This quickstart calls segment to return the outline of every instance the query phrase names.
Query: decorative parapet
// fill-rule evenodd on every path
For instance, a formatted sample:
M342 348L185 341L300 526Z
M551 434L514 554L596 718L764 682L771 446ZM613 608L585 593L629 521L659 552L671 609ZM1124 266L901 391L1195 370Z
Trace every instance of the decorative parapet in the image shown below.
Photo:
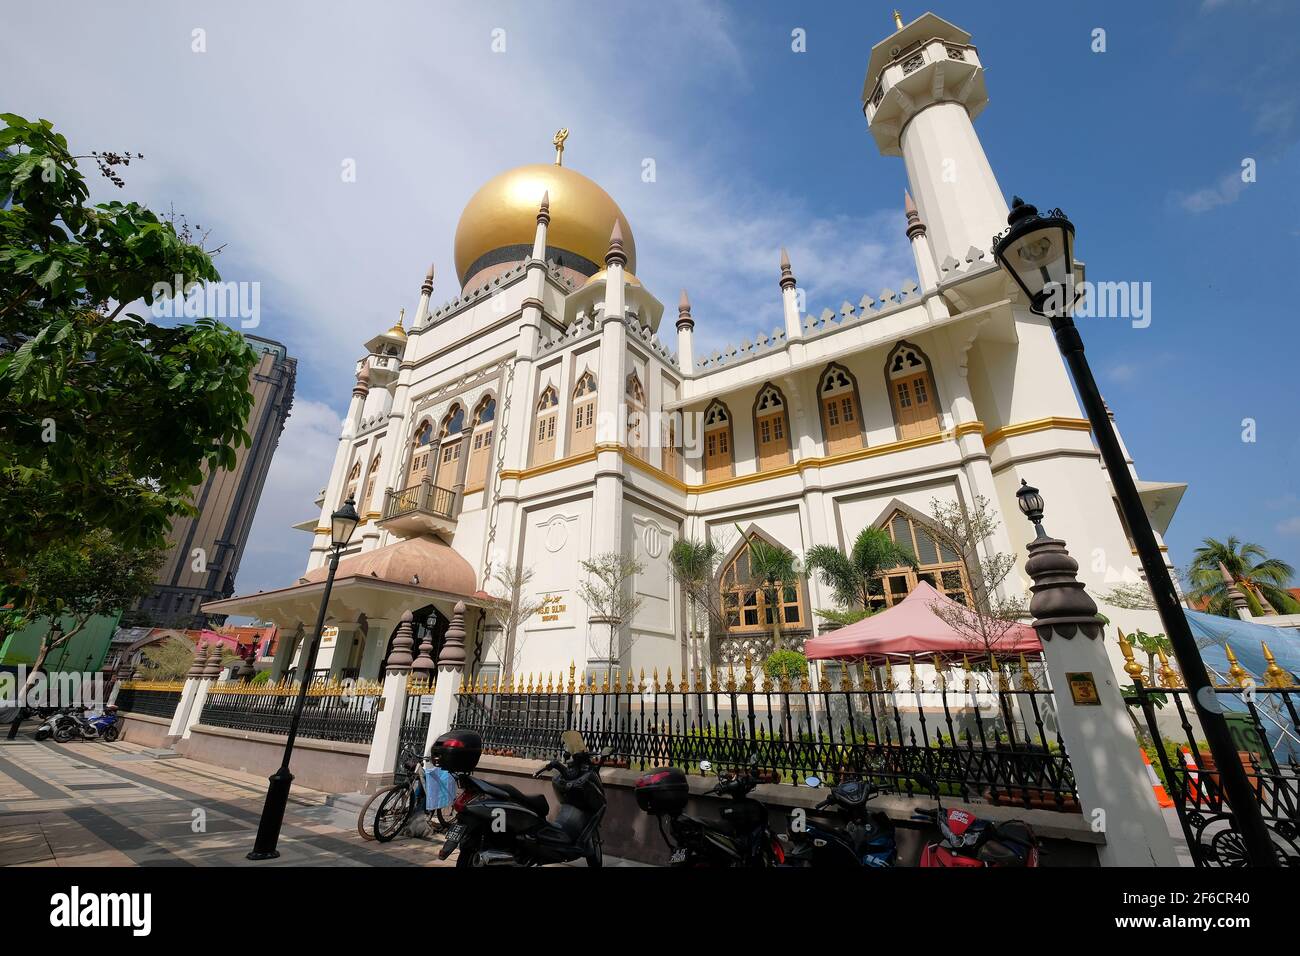
M128 679L121 682L120 687L124 690L161 692L181 692L184 688L185 680L153 681Z
M446 302L430 311L425 325L435 324L464 308L492 295L508 286L525 274L531 259L527 259L475 288L468 290L463 290L460 296ZM553 260L548 260L545 265L548 277L567 292L573 292L577 287L576 282L564 274L560 266Z

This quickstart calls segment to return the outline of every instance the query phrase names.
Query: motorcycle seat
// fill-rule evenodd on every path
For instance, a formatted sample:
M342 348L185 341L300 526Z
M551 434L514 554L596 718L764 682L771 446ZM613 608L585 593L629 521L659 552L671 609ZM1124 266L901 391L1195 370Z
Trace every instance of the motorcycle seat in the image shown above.
M483 787L491 795L505 798L521 804L536 813L544 820L549 814L549 804L544 794L532 795L524 794L515 787L504 783L492 783ZM493 789L499 793L492 793Z

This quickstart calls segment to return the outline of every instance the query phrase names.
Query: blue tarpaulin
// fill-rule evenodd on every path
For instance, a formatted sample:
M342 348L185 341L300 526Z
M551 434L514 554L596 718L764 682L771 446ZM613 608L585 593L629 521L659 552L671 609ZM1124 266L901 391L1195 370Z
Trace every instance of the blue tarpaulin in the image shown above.
M431 811L451 805L455 799L457 787L454 778L451 773L440 767L426 768L425 775L426 810Z

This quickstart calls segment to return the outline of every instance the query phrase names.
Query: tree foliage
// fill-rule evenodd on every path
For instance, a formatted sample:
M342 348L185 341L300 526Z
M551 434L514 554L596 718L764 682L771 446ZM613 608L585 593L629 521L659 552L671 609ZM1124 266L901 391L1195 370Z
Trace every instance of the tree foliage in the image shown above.
M871 598L881 593L880 577L885 571L902 566L916 567L916 560L910 548L896 543L886 530L874 527L866 527L859 532L848 555L831 545L816 545L806 554L806 564L809 570L815 570L824 584L830 587L835 601L842 608L850 611L858 608L869 613L872 608ZM828 616L819 610L818 615Z
M963 557L972 576L972 603L968 605L952 602L936 602L932 609L937 616L951 627L979 653L986 654L1000 650L1008 634L1029 613L1023 594L1004 594L1002 587L1015 570L1016 556L1002 552L993 552L986 547L1001 522L986 496L978 495L968 504L953 500L930 499L931 530L941 543Z
M0 113L0 196L10 196L11 207L0 210L0 514L0 603L28 604L34 591L28 580L32 556L75 543L91 530L106 529L124 549L160 545L173 517L195 513L189 495L207 468L233 467L237 447L250 443L244 427L253 402L247 378L256 356L238 332L208 319L166 328L125 310L134 301L152 304L158 284L188 286L220 278L207 252L177 234L173 225L137 203L86 204L90 192L64 137L47 120L32 121Z
M586 577L577 585L577 592L586 604L592 617L603 620L609 627L608 646L603 648L593 645L593 651L607 659L607 676L612 677L614 663L620 656L617 641L618 628L631 621L644 600L636 593L633 585L636 575L644 572L644 564L634 556L620 552L604 552L579 563Z
M772 620L774 650L782 649L779 591L785 587L796 587L803 576L802 562L792 551L782 545L770 543L759 535L755 534L748 537L748 562L751 585L763 591Z
M1300 613L1300 606L1286 590L1294 575L1294 568L1280 559L1270 557L1262 546L1230 536L1225 542L1207 537L1194 552L1187 574L1193 600L1207 602L1208 613L1229 617L1236 617L1220 565L1226 569L1244 596L1254 617L1270 613Z
M723 631L725 627L719 603L718 588L715 579L716 568L723 555L718 546L711 541L680 538L673 543L668 555L670 572L684 593L690 615L690 627L693 634L699 632L704 624L710 625L710 630Z
M508 680L512 678L521 659L524 645L524 628L528 620L541 609L545 602L527 592L527 588L534 575L533 569L518 566L495 565L491 573L493 593L487 611L502 630L504 643L501 653L502 676Z
M193 663L196 647L184 638L174 636L144 648L140 670L145 679L153 681L177 680L184 677Z

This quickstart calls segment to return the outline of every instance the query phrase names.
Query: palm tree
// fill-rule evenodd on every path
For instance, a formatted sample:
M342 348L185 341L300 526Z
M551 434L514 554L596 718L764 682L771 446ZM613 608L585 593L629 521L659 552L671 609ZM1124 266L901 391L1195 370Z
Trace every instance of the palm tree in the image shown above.
M795 587L802 574L797 557L788 549L783 546L770 543L756 534L749 538L749 566L751 582L756 588L762 589L765 595L768 611L772 619L774 651L781 649L779 592L786 587Z
M681 538L674 542L668 556L671 573L684 592L690 613L690 629L692 638L699 633L706 621L716 626L721 626L721 617L717 601L717 590L714 580L714 571L723 554L712 541ZM692 641L692 662L695 669L700 666L698 649Z
M1285 589L1294 575L1293 567L1279 559L1270 557L1262 546L1230 536L1225 543L1209 537L1194 552L1188 575L1194 599L1207 602L1207 610L1211 613L1227 617L1235 616L1221 569L1226 570L1241 591L1250 607L1252 615L1261 616L1268 613L1300 613L1300 606Z
M832 545L818 545L808 550L805 563L810 570L816 569L823 583L830 587L835 601L842 607L852 609L860 606L863 612L870 613L872 609L871 599L878 580L885 571L904 565L916 568L917 562L910 548L896 543L885 529L868 526L860 531L848 556Z

